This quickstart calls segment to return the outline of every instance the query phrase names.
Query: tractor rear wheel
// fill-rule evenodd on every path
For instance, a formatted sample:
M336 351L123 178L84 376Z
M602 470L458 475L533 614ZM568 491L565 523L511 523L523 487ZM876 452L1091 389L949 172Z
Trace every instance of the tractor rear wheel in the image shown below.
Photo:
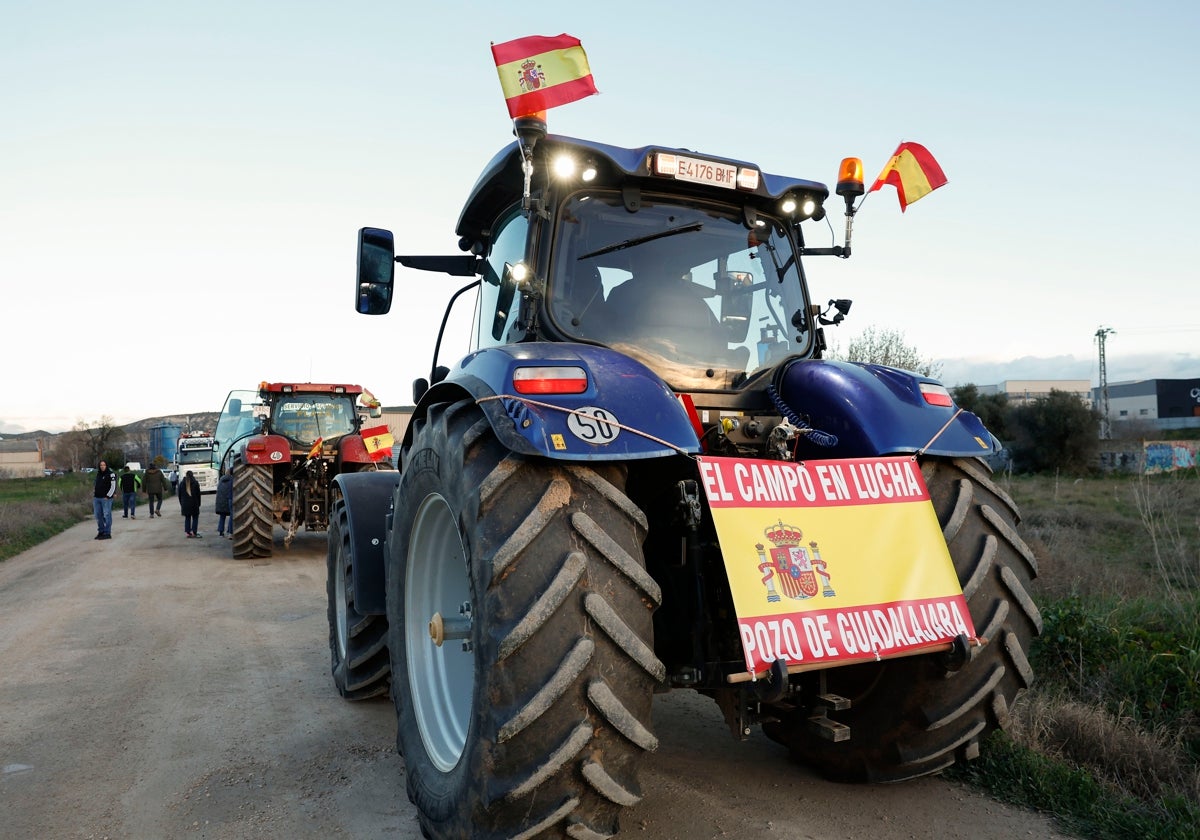
M933 654L830 669L824 673L825 691L852 700L849 710L829 712L834 721L850 726L850 740L832 742L810 731L806 713L782 711L777 722L764 724L765 734L790 748L792 754L829 778L841 781L894 782L929 774L978 755L980 741L992 729L1005 727L1012 701L1034 678L1028 659L1028 645L1041 629L1041 616L1028 591L1038 569L1033 554L1016 531L1019 515L1013 501L991 480L986 467L974 459L927 459L922 464L922 471L967 602L977 636L985 641L959 666L941 655Z
M233 473L232 502L233 531L232 550L234 559L240 559L271 556L274 523L272 510L273 494L273 468L269 465L246 464L240 458L236 458Z
M418 808L423 832L427 838L559 837L598 838L616 834L620 809L641 800L635 771L644 753L658 745L649 727L653 690L665 672L652 650L652 612L662 599L659 587L645 570L641 546L647 527L645 516L624 494L624 467L574 465L514 455L503 448L473 400L431 406L427 417L413 419L414 435L405 456L390 545L387 598L393 696L398 718L398 745L405 759L408 795Z
M328 533L327 566L327 591L332 675L339 694L349 700L361 700L387 693L390 668L387 646L387 620L383 615L362 614L357 611L353 599L353 556L345 503L339 500L334 506Z

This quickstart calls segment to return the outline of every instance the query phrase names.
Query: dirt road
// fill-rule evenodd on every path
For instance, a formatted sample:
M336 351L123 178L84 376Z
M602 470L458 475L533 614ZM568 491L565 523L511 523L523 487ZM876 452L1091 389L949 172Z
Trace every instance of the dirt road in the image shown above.
M123 520L117 511L111 541L93 541L94 525L83 524L0 566L0 837L17 838L419 838L416 816L404 793L404 764L393 748L394 722L390 701L350 704L338 698L328 672L324 534L303 535L285 552L277 528L275 557L253 562L231 560L228 540L217 539L210 496L200 519L203 539L185 539L177 509L160 519ZM622 837L705 838L1050 838L1058 837L1046 818L1004 806L937 778L887 788L840 786L820 780L760 734L743 743L732 740L714 703L691 692L677 691L657 698L653 718L662 744L641 771L645 799L622 818Z

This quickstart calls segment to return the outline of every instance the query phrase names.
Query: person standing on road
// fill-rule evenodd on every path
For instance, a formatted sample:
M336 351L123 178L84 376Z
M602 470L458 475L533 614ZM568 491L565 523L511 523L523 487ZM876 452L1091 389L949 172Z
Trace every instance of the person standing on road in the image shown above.
M133 472L127 464L120 477L120 484L123 496L123 518L136 518L137 493L141 480L137 473Z
M192 471L188 470L185 476L179 483L178 496L184 518L185 533L188 538L196 538L201 536L197 531L201 500L201 491L200 486Z
M98 533L94 539L101 540L111 539L112 506L117 484L117 479L104 460L100 460L94 486L93 511L97 523Z
M151 519L155 516L161 517L161 510L163 495L167 486L167 479L158 466L152 463L147 469L143 477L143 490L147 493L148 499L147 504Z
M225 469L218 481L214 505L214 510L219 515L218 528L218 535L223 537L227 535L232 538L231 502L232 498L232 477L230 469Z

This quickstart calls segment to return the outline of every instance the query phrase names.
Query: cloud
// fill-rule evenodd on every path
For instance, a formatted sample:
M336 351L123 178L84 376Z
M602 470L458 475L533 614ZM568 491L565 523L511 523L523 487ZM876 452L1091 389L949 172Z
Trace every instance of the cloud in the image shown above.
M993 385L1008 380L1071 380L1088 379L1094 386L1099 383L1098 359L1092 358L1080 358L1073 355L1060 355L1048 357L1028 356L1004 361L966 357L941 359L943 382L951 386L968 384ZM1200 356L1189 353L1171 354L1132 354L1106 360L1108 383L1153 379L1181 379L1200 378Z

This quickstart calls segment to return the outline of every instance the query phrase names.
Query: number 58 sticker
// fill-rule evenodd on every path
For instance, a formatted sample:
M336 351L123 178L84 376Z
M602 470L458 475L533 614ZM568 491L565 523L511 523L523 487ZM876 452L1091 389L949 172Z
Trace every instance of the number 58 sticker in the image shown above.
M572 414L568 415L567 425L570 432L584 442L594 445L601 445L608 444L614 441L618 435L620 430L616 417L609 411L603 408L594 406L586 406L575 410Z

